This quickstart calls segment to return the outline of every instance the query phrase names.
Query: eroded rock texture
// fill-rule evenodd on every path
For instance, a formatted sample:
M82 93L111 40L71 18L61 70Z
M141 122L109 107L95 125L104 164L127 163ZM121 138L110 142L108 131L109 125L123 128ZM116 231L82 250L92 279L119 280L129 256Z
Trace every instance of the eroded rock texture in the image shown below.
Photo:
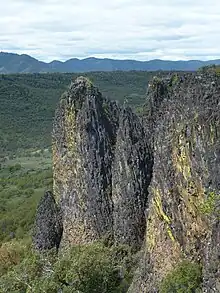
M184 259L201 263L203 267L203 291L207 293L220 292L219 238L220 150L220 84L218 75L210 72L202 75L198 74L171 75L166 78L155 78L149 86L143 121L128 108L119 105L104 98L98 90L90 81L82 77L73 82L61 99L56 114L53 133L53 151L54 191L55 197L61 208L63 229L62 245L68 245L88 243L101 239L107 239L115 243L127 244L137 249L142 248L142 254L140 263L128 293L148 293L159 292L161 280L179 263ZM42 242L44 247L54 246L56 237L52 235L53 243ZM38 231L40 237L47 237L48 232ZM43 227L44 221L38 218L39 227ZM56 227L53 221L50 227ZM53 207L54 202L49 199ZM36 246L39 247L38 243L35 239Z
M112 180L112 194L114 210L113 211L114 233L114 238L116 243L124 243L133 246L135 245L140 248L143 242L143 235L145 235L146 223L146 217L145 213L147 204L148 194L147 190L150 183L151 176L152 160L147 144L145 132L139 118L129 109L126 108L121 111L119 121L119 126L117 134L117 139L115 151L115 155L112 170L113 177Z
M62 235L62 223L61 214L59 209L55 201L53 194L50 192L46 192L44 196L41 199L37 209L36 218L34 227L33 240L34 247L38 250L42 251L47 250L54 248L58 249L59 247Z
M220 182L219 175L220 145L219 137L220 133L220 121L219 117L220 103L220 83L216 75L199 75L187 74L180 77L175 75L167 80L155 80L149 90L149 97L157 95L163 87L163 99L157 107L153 106L150 113L155 113L153 134L154 158L153 176L149 190L149 207L147 219L145 258L140 265L133 283L129 291L134 293L139 292L145 293L150 292L158 292L160 281L183 259L200 262L207 268L207 262L217 264L215 275L208 276L206 282L211 283L206 292L220 292L212 291L219 277L219 228L218 223L211 224L203 208L210 194L214 193L218 196ZM205 265L205 250L209 251ZM211 280L214 276L215 281Z
M220 292L220 201L219 199L216 203L216 209L214 215L212 216L211 223L210 222L211 229L207 238L207 241L205 247L203 271L204 281L204 291L205 293L209 293Z
M63 214L63 243L85 243L104 238L109 238L115 241L139 246L144 239L145 229L144 213L147 201L147 188L149 183L150 169L146 163L149 155L144 137L144 131L138 118L128 109L121 109L115 102L111 102L102 97L101 93L87 79L80 77L74 82L63 96L57 111L54 125L53 140L54 184L55 197L60 201ZM131 220L125 219L129 216Z

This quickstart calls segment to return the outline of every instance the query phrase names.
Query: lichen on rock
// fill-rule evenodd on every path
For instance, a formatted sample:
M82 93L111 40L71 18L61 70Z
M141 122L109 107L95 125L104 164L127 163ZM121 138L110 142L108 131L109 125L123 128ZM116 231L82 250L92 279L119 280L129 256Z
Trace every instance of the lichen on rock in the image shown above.
M215 257L219 258L219 248L217 244L218 233L206 216L202 213L200 208L206 198L206 194L213 189L219 191L219 166L217 167L220 158L219 145L220 147L219 135L220 80L216 75L185 74L176 78L175 84L171 85L172 77L164 80L156 81L155 91L150 87L150 97L158 98L158 91L163 85L163 96L159 90L159 102L151 103L153 119L153 153L154 160L153 175L149 190L149 206L147 220L145 251L147 257L138 270L131 287L129 293L140 292L144 293L157 292L161 281L175 266L183 260L196 261L207 267L204 257L205 251L213 251L213 245L209 243L214 241L217 252L214 253ZM215 282L208 277L207 283L211 284L218 283L219 274L213 277ZM219 259L215 268L219 272ZM148 115L147 122L152 121L152 117ZM216 292L209 288L207 292ZM209 257L213 254L209 252Z
M139 247L144 239L145 227L145 212L147 201L147 190L150 180L150 163L148 167L149 153L144 135L144 130L139 118L129 109L123 109L115 102L110 101L103 97L97 88L87 79L80 77L74 82L63 96L57 111L54 124L53 141L54 185L55 196L60 201L63 214L63 224L64 228L63 243L88 243L102 238Z
M145 108L145 113L142 118L135 114L127 107L106 99L88 79L81 77L74 81L62 96L55 116L53 132L53 161L54 193L57 204L61 207L63 231L62 246L89 243L103 239L115 244L128 244L136 250L142 249L140 263L128 292L133 293L148 293L159 292L160 284L173 269L184 261L191 262L203 267L203 292L219 292L219 219L214 212L209 215L204 210L209 208L208 195L212 193L219 194L220 186L220 76L212 72L206 73L185 73L156 78L150 83ZM220 206L216 203L214 211ZM50 246L45 242L44 247Z
M55 118L53 136L54 188L56 191L56 197L60 200L63 213L63 218L64 232L63 241L71 243L80 243L89 242L103 237L107 234L112 234L112 215L111 186L111 163L113 159L113 151L115 139L115 129L117 126L117 118L115 123L110 118L109 114L112 110L109 102L104 99L96 87L93 86L91 82L81 77L72 83L67 91L62 98ZM114 109L117 116L117 106L114 102Z

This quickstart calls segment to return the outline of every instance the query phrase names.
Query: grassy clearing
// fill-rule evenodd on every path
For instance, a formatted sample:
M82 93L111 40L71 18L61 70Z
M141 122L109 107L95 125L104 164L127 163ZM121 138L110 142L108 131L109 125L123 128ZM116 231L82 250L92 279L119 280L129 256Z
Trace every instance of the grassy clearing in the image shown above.
M52 189L52 181L51 158L50 154L40 153L40 156L26 156L10 158L6 158L1 164L0 175L0 244L11 239L21 239L25 237L30 236L31 230L34 220L36 208L39 201L45 190Z

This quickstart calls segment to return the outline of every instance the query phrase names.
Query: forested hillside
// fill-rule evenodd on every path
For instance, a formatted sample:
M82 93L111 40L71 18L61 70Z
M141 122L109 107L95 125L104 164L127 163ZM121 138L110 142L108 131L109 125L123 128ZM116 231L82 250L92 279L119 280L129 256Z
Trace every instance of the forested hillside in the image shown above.
M14 151L21 149L34 148L45 148L51 144L51 139L52 121L54 116L55 108L62 92L66 89L71 80L76 78L79 74L28 74L0 75L0 132L0 152L3 153ZM100 88L104 95L113 99L117 100L122 103L126 98L128 105L137 106L143 103L148 82L155 73L149 72L96 72L83 74L90 79Z

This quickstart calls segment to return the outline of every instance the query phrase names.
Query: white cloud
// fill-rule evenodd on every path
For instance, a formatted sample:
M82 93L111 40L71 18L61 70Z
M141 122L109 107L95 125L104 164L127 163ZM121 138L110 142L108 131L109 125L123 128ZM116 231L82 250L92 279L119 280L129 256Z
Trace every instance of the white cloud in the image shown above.
M62 0L8 0L1 3L0 18L0 50L9 52L26 53L42 60L49 61L56 59L65 60L72 57L84 58L89 56L144 60L159 58L176 60L181 59L209 59L220 58L220 0L147 0L113 0L109 1L101 0Z

